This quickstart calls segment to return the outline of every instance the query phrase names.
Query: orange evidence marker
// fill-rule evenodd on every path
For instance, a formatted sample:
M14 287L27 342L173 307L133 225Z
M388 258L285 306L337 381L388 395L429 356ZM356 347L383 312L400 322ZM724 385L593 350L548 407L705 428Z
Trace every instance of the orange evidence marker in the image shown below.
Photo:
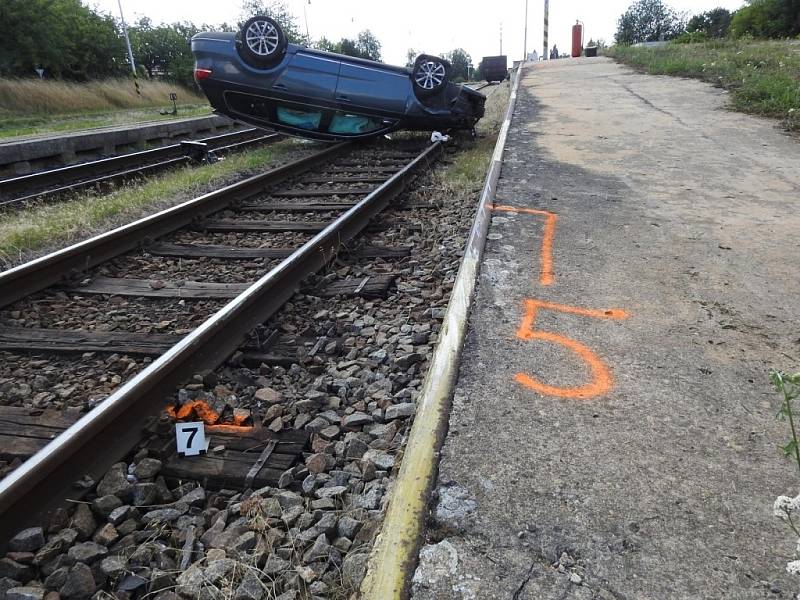
M592 382L582 386L566 388L547 385L523 373L518 373L515 377L515 381L528 388L541 394L564 398L587 399L603 395L613 388L613 379L609 368L593 351L583 344L568 337L550 332L535 330L535 319L540 308L553 310L595 318L610 319L626 319L629 315L622 309L594 310L526 298L524 318L516 334L519 339L528 341L539 340L562 345L580 357L588 366L592 375Z
M553 243L557 218L556 214L551 212L537 209L520 208L502 205L495 205L492 210L500 212L508 212L518 214L529 214L545 216L544 231L540 253L540 273L539 282L543 285L547 286L552 285L554 280L553 267Z

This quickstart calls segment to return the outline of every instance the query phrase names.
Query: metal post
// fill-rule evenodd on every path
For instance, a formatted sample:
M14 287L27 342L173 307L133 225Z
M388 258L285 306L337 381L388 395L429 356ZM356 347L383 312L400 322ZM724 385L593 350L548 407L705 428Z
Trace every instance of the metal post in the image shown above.
M502 29L502 23L500 23L500 50L499 55L502 55L503 53L503 48Z
M307 36L307 43L310 47L311 43L311 40L308 23L307 11L306 6L306 2L303 3L304 15L305 25ZM307 4L309 5L311 4L311 0L307 0Z
M549 27L549 0L544 0L544 31L543 56L543 60L549 60L549 32L548 34Z
M126 43L128 55L131 66L132 71L135 77L136 73L136 70L131 46L126 25L121 4L121 0L118 0L118 4L120 12L121 22L122 28Z
M524 36L524 45L523 58L523 62L527 60L527 43L528 21L528 0L525 0L525 13Z

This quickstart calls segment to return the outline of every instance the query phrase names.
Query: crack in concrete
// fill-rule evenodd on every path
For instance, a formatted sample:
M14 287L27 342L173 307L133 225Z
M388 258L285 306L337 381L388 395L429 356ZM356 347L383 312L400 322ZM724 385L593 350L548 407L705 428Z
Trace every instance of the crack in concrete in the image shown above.
M533 574L535 567L536 563L534 560L531 565L525 578L518 587L512 596L512 600L518 600L521 594L528 583L533 576Z

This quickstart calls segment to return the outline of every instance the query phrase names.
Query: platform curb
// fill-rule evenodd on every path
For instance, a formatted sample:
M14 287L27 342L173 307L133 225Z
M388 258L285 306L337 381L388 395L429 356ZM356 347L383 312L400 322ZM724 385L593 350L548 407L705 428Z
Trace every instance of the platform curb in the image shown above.
M504 149L514 110L523 66L515 74L507 109L481 194L472 228L444 319L438 343L434 352L417 405L416 415L405 449L401 467L390 498L382 529L376 540L368 561L367 572L360 589L363 600L399 600L408 597L410 584L416 564L428 501L435 481L439 452L446 436L450 405L458 372L460 358L489 225L496 187L500 174Z

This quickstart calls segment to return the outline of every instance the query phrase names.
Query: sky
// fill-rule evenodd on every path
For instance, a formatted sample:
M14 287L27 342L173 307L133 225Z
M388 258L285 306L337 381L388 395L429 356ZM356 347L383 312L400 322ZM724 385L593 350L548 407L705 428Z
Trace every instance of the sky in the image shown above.
M345 37L356 37L359 31L369 28L382 43L383 61L394 64L405 64L408 48L436 55L460 47L468 52L476 66L482 56L500 54L502 29L502 52L515 60L524 56L525 0L405 0L389 3L378 0L283 0L294 14L302 31L307 28L313 40L323 37L335 40ZM571 27L578 18L585 24L585 40L601 38L612 43L617 20L634 0L550 0L550 45L557 44L560 52L569 52L571 44ZM208 2L200 0L121 0L127 22L146 16L156 23L188 20L197 23L235 23L239 15L240 0ZM528 21L527 50L542 53L544 0L528 0ZM667 0L667 4L676 10L694 14L718 7L734 10L743 5L745 0ZM117 0L83 0L103 11L118 15Z

